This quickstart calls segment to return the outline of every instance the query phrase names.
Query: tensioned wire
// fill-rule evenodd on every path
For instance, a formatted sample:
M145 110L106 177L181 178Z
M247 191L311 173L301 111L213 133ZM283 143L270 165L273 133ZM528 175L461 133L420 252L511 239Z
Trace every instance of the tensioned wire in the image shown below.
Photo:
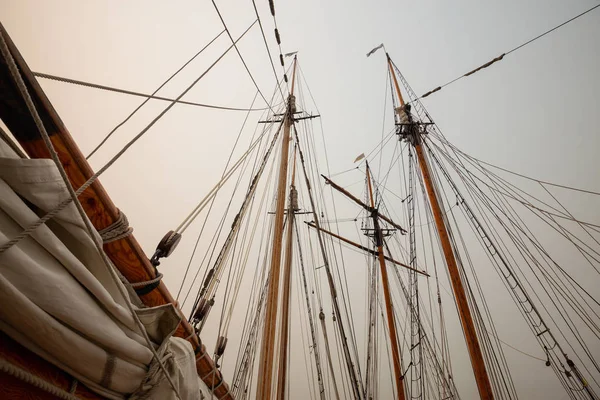
M176 71L153 92L151 96L155 95L180 72L188 65L198 57L207 48L213 43L222 35L224 31L221 31L218 35L213 38L210 42L203 47L191 58L185 63ZM85 159L89 159L112 135L118 128L122 126L139 110L148 102L150 101L150 97L148 97L121 122L110 131L105 137L90 153Z
M263 94L254 77L248 67L246 62L238 48L237 44L230 32L227 26L215 1L216 0L212 0L212 3L222 23L224 28L228 35L242 63L254 85L265 103L270 109L274 115L275 112ZM259 22L258 16L256 20L256 22ZM278 82L277 78L275 82Z
M227 168L231 160L235 147L231 151L227 162L220 181L219 181L178 226L175 231L182 234L198 216L205 207L209 201L213 201L220 189L231 176L235 170L241 166L244 160L255 146L260 143L260 139L266 134L273 125L273 122L266 125L258 139L254 143L250 145L248 149L228 171ZM236 144L249 116L249 113L248 113L236 140ZM271 98L271 103L273 102L276 95L274 92Z
M502 60L504 56L508 55L526 46L548 34L573 21L594 10L600 6L600 3L591 8L550 29L539 35L519 45L504 53L497 58L483 65L478 68L458 77L457 77L446 83L436 88L429 91L423 95L416 99L411 102L424 98L461 79L467 77L480 70L489 66L493 63Z
M560 328L559 326L558 328L559 332L567 342L567 343L572 349L577 357L579 358L578 353L573 349L571 344L570 343L566 338L566 337ZM524 249L527 252L526 248L524 247L521 250L521 246L524 246L526 245L523 243L522 242L520 247L519 245L517 245L517 249L522 253ZM551 321L552 319L554 323L557 326L555 321L553 319L551 314L548 313L548 310L546 310L546 311L550 317ZM467 183L467 181L463 176L462 178L465 183ZM510 236L514 243L515 238L512 236ZM541 304L544 309L546 308L543 302ZM587 370L587 368L585 364L583 363L584 368ZM545 287L542 284L542 288L546 291ZM531 255L530 253L530 257L533 257L532 253ZM556 372L560 374L558 375L561 376L559 371ZM492 213L494 213L493 210L489 209L492 211ZM496 218L498 219L498 217L496 214ZM516 242L515 242L516 245L518 243ZM551 300L553 299L550 296ZM454 168L456 169L456 165ZM588 373L589 375L589 371L587 371ZM483 194L483 192L480 193ZM507 229L507 227L504 228ZM524 256L523 253L522 255ZM518 268L518 263L517 266ZM592 377L593 379L593 374ZM443 152L442 154L444 154ZM487 207L489 208L489 206ZM520 229L519 227L518 229ZM458 173L458 170L457 171ZM468 186L467 187L468 189ZM530 239L531 241L531 238ZM531 269L531 266L530 267ZM537 278L537 275L536 276ZM539 278L538 279L539 281ZM541 282L540 283L541 285ZM534 292L535 294L535 291ZM537 294L536 295L537 297ZM568 322L567 323L568 325Z
M252 150L261 140L266 131L261 134L257 140L249 146L248 150L245 152L231 169L227 171L231 159L249 116L249 112L248 112L242 124L232 150L231 151L220 180L217 184L205 197L200 203L177 228L175 232L182 234L189 225L193 221L192 216L199 209L201 204L213 193L214 193L211 198L212 200L209 209L209 213L212 208L218 190L224 183L226 175L230 176L242 163ZM206 219L199 233L183 277L177 294L176 299L178 300L186 278L189 272L190 266L206 224ZM254 103L258 95L258 91L252 100L251 107ZM191 219L192 219L188 224L187 221Z
M133 319L137 326L154 358L168 381L177 398L181 399L178 388L174 383L172 378L167 371L162 359L160 358L154 345L149 337L145 327L136 313L133 305L127 292L110 260L104 251L103 246L97 233L87 216L70 181L41 119L6 42L4 36L4 31L0 31L0 49L7 63L12 76L16 83L48 150L55 165L58 170L69 193L71 201L74 202L80 216L96 248L120 293L125 300L126 305Z
M104 173L109 168L158 121L162 117L176 104L176 100L180 99L187 93L226 55L233 46L233 43L223 54L190 85L168 106L143 129L133 138L102 167L84 183L81 187L76 190L75 194L78 196L84 191ZM34 230L56 215L73 201L73 198L68 198L38 220L14 238L0 246L0 254L19 242L30 234ZM243 38L248 31L257 23L256 19L238 38L237 41Z
M354 320L350 306L343 290L341 291L347 319L349 323L351 336L350 336L355 358L359 360L356 336L355 332L353 328L354 324ZM343 269L344 281L342 281L340 274L340 270L335 250L333 248L333 240L331 240L332 246L332 251L335 268L338 275L339 282L345 284L346 292L348 289L347 276L345 266L344 257L340 246L340 261ZM329 162L324 133L321 118L320 121L321 133L328 176L331 174L329 166ZM316 170L316 150L314 142L314 136L311 130L307 140L310 147L310 143L309 139L312 139L312 147L314 156L315 168ZM359 383L362 390L362 376L359 361L355 362ZM330 192L333 206L334 218L337 219L337 210L333 195L333 189L330 188ZM306 86L310 97L318 112L318 108L310 90L310 88L304 79L302 79ZM327 214L327 206L323 195L323 191L320 191L322 204L322 209ZM337 234L339 234L339 226L336 225ZM302 71L299 76L303 77ZM317 174L317 183L319 178ZM342 338L344 341L346 338Z

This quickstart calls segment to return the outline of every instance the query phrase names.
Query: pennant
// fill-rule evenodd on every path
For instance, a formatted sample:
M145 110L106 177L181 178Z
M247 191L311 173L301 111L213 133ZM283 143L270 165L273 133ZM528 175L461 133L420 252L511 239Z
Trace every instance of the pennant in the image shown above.
M368 57L374 53L378 50L384 47L383 43L378 46L372 49L372 50L367 53L367 57Z
M362 153L354 160L354 164L355 163L365 158L365 154L363 153Z
M294 55L299 51L295 51L293 52L287 53L286 52L285 57L289 57Z

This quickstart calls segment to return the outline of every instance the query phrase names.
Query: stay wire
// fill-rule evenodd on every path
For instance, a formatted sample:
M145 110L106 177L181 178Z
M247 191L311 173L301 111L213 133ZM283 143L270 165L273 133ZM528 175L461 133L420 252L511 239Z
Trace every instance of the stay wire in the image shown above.
M517 241L513 233L512 235L508 227L504 225L502 221L496 213L491 209L489 203L485 206L493 213L497 220L503 226L510 238L517 247L517 249L521 254L524 258L526 262L527 260L524 255L522 251L528 252L528 251L524 243ZM542 307L544 308L550 318L557 328L559 332L564 339L580 361L582 362L578 355L578 354L567 339L565 335L557 324L553 317L548 311L545 306L543 302L541 302ZM557 308L558 308L554 300L550 295L547 290L542 284L539 277L534 272L531 265L527 262L534 275L542 287L542 288L546 293ZM590 373L585 364L582 363L583 366L589 374ZM568 321L564 321L571 330L572 329ZM529 255L530 258L535 261L534 257L530 252ZM485 197L487 197L478 187L479 192ZM462 177L463 182L466 183L469 181ZM507 216L505 211L500 211ZM560 315L563 319L565 318L563 314ZM577 340L578 339L577 335L573 332ZM455 165L455 171L459 172ZM584 345L584 350L587 354L587 352ZM562 375L559 374L559 376L562 380ZM546 275L544 275L546 279L548 279ZM518 227L517 227L517 229L523 229ZM481 200L485 203L484 199ZM531 242L534 243L534 247L536 242ZM538 268L540 267L538 264ZM593 379L593 375L592 376Z
M587 294L591 299L593 301L597 304L600 305L600 303L584 289L580 286L580 284L575 281L567 272L563 270L563 268L559 265L555 263L555 264L561 271L567 277L577 286ZM469 174L471 177L479 180L487 186L494 192L494 188L488 185L473 174ZM549 257L545 250L541 247L539 243L534 243L534 244L538 250L543 252L544 253ZM553 214L540 209L536 207L533 207L536 209L546 214L548 214L558 216L558 215ZM526 206L528 206L528 204L521 201L511 196L508 196L511 198L521 203ZM582 222L582 223L587 225L587 223L581 221L575 220L572 221L578 222ZM520 228L521 230L524 228ZM488 179L490 179L489 176ZM497 189L496 192L498 192Z
M215 36L212 40L203 47L168 78L150 95L122 121L113 128L102 140L88 155L85 159L88 159L100 149L113 134L118 129L126 123L130 119L146 104L166 85L177 75L201 54L223 34L226 30L222 30L219 34ZM32 73L36 76L42 77L85 86L92 87L99 89L115 91L123 93L139 95L139 93L135 93L128 91L119 90L114 88L86 83L79 81L69 80L45 74L40 74Z
M302 126L304 126L305 135L307 144L310 150L307 154L309 161L308 165L312 175L318 179L318 162L315 136L312 127L307 120L302 121ZM345 282L346 290L341 292L342 300L346 312L349 319L349 328L353 340L352 344L355 352L355 356L358 357L356 345L356 338L354 328L353 317L346 295L348 289L347 280L342 280L340 273L339 266L337 258L337 254L333 251L332 255L334 269L337 274L338 279L341 285ZM306 109L303 92L304 83L308 88L308 86L301 74L300 76L298 88L300 96L301 103L304 109ZM327 212L322 190L320 193L324 211ZM344 264L342 259L343 276L346 277Z
M346 317L349 323L351 344L353 349L356 360L358 360L358 350L355 330L354 329L353 317L351 309L347 303L348 299L342 290L342 298L346 314ZM324 153L326 162L327 172L330 176L330 171L328 155L324 132L321 118L319 118L320 122L320 128ZM332 252L334 264L340 283L342 282L340 275L337 257L332 241ZM364 391L360 366L360 363L356 362L356 371L358 375L358 384L362 393ZM318 107L310 90L310 88L304 79L302 79L306 86L310 97L318 112ZM340 247L340 253L342 268L344 268L344 277L347 278L343 254L341 251L341 244ZM323 191L321 191L322 208L327 214L327 208L325 200L323 196ZM334 218L337 219L337 213L335 201L332 201L334 214ZM310 135L312 138L313 151L316 158L316 151L314 143L314 135ZM347 279L344 280L347 291L348 286ZM339 235L339 226L335 225L337 229ZM333 194L333 189L330 188L330 193ZM301 71L300 76L304 77ZM344 324L341 320L339 323ZM296 131L296 139L298 137ZM346 338L342 338L342 340L346 340ZM318 181L318 174L317 176L317 183Z
M261 20L258 11L255 0L252 1L256 16L258 20L260 29L268 56L271 67L281 95L285 101L285 97L282 88L281 90L281 85L277 76L276 69L275 69L271 53L268 44Z
M176 300L178 300L185 281L190 269L191 265L193 259L206 224L206 219L198 235L191 255L183 277L179 288L177 293ZM247 121L250 113L248 112L245 118L239 131L233 147L230 153L227 161L222 173L221 180L224 177L238 142L240 138ZM207 213L210 213L216 199L216 194L212 200ZM250 107L252 107L258 95L258 92L256 92Z
M575 222L598 243L586 228L593 229L593 224L575 219L573 215L559 202L555 198L542 183L538 182L562 208L566 215L557 214L545 210L533 204L525 199L519 192L530 197L540 203L560 213L560 211L546 203L524 191L492 172L479 165L467 155L459 152L462 156L492 182L496 182L497 187L492 186L477 176L467 171L471 175L489 188L522 204L531 209L531 212L567 239L581 252L586 254L598 263L598 260L573 240L573 238L577 240L596 255L600 256L598 252L561 225L554 217L557 217ZM542 213L548 220L537 214L536 211ZM506 192L500 190L498 186L503 187ZM444 143L451 148L454 147L448 143ZM555 226L547 220L553 221ZM593 269L597 267L592 264ZM433 143L431 144L437 147L438 146ZM515 194L509 194L510 191Z
M181 99L185 95L225 56L234 45L234 43L218 58L168 106L162 111L143 129L133 138L104 165L76 190L76 195L79 196L90 186L127 151L161 118L175 105L177 100ZM0 254L19 242L26 237L35 229L53 217L72 202L73 198L68 198L35 222L14 238L0 246ZM251 28L257 23L256 19L238 38L236 42L242 39Z
M212 3L233 45L236 51L248 74L259 93L265 103L270 109L273 114L275 114L275 112L263 94L254 77L250 71L247 65L245 60L241 54L237 46L236 42L230 32L225 22L217 5L216 4L215 0L212 0ZM258 18L254 22L260 22Z
M436 92L437 92L463 78L470 76L479 71L492 65L492 64L502 60L506 56L524 47L567 24L600 7L600 4L597 5L583 12L560 24L527 41L508 51L475 69L455 78L450 81L427 92L418 98L421 99L427 97Z
M198 107L214 109L230 111L260 111L271 110L268 107L251 109L238 107L233 107L217 105L174 99L169 97L159 96L153 94L149 94L111 86L103 85L85 81L38 72L31 72L35 77L51 80L59 82L72 84L81 86L91 88L134 96L146 98L149 100L158 100L172 102L179 104L194 106ZM89 158L91 154L85 158Z
M118 289L119 293L123 298L132 318L143 337L148 348L151 352L172 389L177 398L181 399L178 388L173 381L172 376L168 373L163 361L160 357L149 336L146 328L136 312L129 295L114 266L104 251L100 238L90 220L87 216L70 181L65 169L54 146L34 103L16 63L9 49L4 36L4 31L0 29L0 50L7 63L11 74L23 98L39 132L64 183L69 193L71 201L75 206L87 230L91 240L94 244L113 281Z

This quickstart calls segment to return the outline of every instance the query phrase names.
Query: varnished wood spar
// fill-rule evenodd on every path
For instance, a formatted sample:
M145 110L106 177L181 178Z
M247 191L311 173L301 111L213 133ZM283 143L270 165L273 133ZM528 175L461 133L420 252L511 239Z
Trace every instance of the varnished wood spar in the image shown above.
M369 211L375 212L379 218L385 221L397 229L403 234L406 233L406 230L398 224L396 223L390 218L382 214L377 210L365 205L362 201L357 198L345 189L337 184L327 177L323 175L320 175L325 179L326 183L330 185L337 190L362 207L365 207Z
M74 188L78 188L93 175L93 171L38 83L2 25L0 29L20 70L29 92L43 121L54 146ZM31 158L50 158L48 151L8 70L5 60L1 60L0 67L0 117ZM157 289L140 298L146 306L156 306L169 303L176 305L182 317L182 322L174 335L188 339L197 353L196 364L198 374L209 388L214 388L216 399L233 399L226 384L203 345L199 341L165 285L161 282ZM115 265L129 282L141 282L155 278L154 270L135 237L131 236L105 245L104 249ZM111 225L118 217L118 210L100 183L98 180L79 196L81 202L94 227L99 230Z
M383 247L383 235L379 223L377 212L372 212L372 217L374 225L374 231L377 250L377 255L380 266L381 275L381 279L383 290L390 343L391 348L397 398L399 400L405 400L405 395L402 368L395 321L389 284L387 269L385 262ZM371 180L370 169L367 162L366 167L368 188L371 208L374 210L375 206Z
M413 142L430 205L435 222L451 282L466 342L480 397L484 400L492 400L494 396L478 339L457 264L455 256L450 241L442 210L433 183L429 166L422 147L420 133L416 132ZM402 108L405 104L402 96L390 56L386 53L389 70L395 83L396 93Z
M449 238L448 231L443 218L443 213L438 200L437 195L433 186L428 164L423 153L422 145L417 141L415 148L419 164L429 199L430 204L438 232L449 273L456 302L465 336L466 341L479 393L481 399L486 400L492 400L494 397L484 361L481 348L479 343L463 285L453 250Z
M260 356L257 386L256 399L265 400L270 400L272 393L273 369L275 354L275 341L280 279L283 230L287 182L289 146L290 142L290 130L292 123L293 113L295 109L295 102L293 94L296 68L296 59L295 57L293 70L291 90L287 103L287 109L284 118L284 133L282 139L276 202L276 206L270 267L267 297Z
M284 400L286 392L288 355L289 351L288 344L289 340L289 314L291 291L291 276L293 249L293 236L295 220L293 195L291 190L295 190L296 154L294 151L293 158L293 166L291 179L290 192L288 204L286 242L286 250L284 263L282 297L281 325L279 343L279 361L276 400Z
M74 381L73 377L65 372L55 367L43 359L25 348L4 333L0 331L0 358L8 361L13 365L29 371L47 382L68 392L71 388ZM21 399L52 400L56 399L56 397L42 390L32 386L6 373L0 372L0 398L5 399ZM102 398L90 390L83 384L79 382L74 393L78 398L86 400L97 399Z
M366 247L334 233L323 228L317 228L315 224L311 222L305 222L308 226L318 230L342 241L366 252L373 255L378 256L379 252ZM384 255L384 259L394 264L398 265L415 272L423 275L429 277L430 275L424 271L419 270L415 268L411 267L392 258Z

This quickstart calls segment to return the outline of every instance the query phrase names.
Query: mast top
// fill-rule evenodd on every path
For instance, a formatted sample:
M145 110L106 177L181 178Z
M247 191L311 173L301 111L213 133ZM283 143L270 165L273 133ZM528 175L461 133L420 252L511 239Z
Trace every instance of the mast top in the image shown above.
M297 59L297 55L294 55L294 62L292 76L292 81L291 85L290 96L292 96L292 98L294 94L295 80L296 75Z
M386 54L389 70L394 82L395 87L396 91L400 104L400 108L404 108L405 104L397 79L394 69L394 66L390 56L389 57L389 53L386 52Z

